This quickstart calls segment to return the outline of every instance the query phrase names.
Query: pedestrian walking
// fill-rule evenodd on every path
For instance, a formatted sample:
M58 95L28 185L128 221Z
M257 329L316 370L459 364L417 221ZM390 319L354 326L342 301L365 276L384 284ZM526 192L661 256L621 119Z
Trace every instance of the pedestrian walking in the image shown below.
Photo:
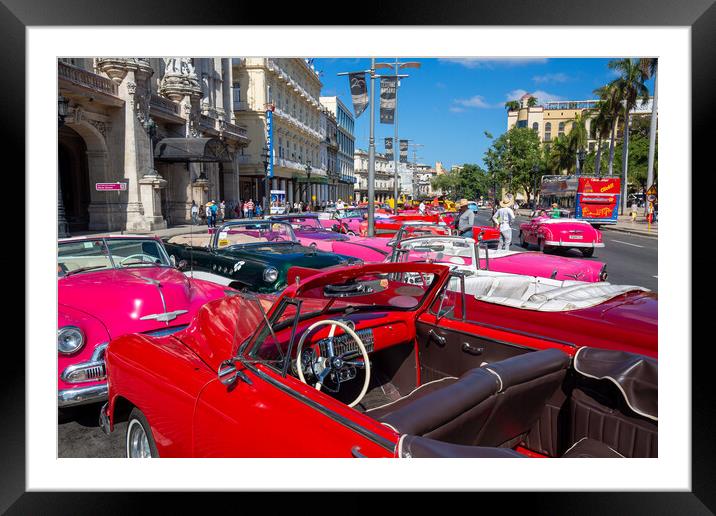
M257 204L256 207L256 214L258 218L261 218L263 214L263 209L261 205L262 204Z
M425 204L423 201L421 201L418 208L419 212L421 215L425 214L426 205Z
M630 212L632 223L635 223L637 218L638 206L636 200L633 200L631 206L631 214Z
M246 218L252 219L254 214L254 207L255 207L252 199L250 199L245 203L244 208L244 213Z
M213 199L211 202L211 228L216 227L216 225L218 214L218 206Z
M515 218L514 211L509 207L515 204L510 193L506 195L500 202L500 208L498 209L493 217L493 221L497 224L500 230L500 238L498 246L498 250L509 250L512 238L512 229L511 225Z
M221 201L218 207L218 214L219 220L222 224L223 223L225 219L226 209L226 205L224 200L221 200Z
M459 203L459 208L457 220L457 228L459 236L472 237L472 228L474 224L474 212L469 208L467 199L461 199Z
M207 221L208 228L212 228L212 214L211 205L212 205L211 201L210 201L206 203L205 208L206 221Z
M199 208L194 200L192 200L191 213L192 224L197 226L198 222Z

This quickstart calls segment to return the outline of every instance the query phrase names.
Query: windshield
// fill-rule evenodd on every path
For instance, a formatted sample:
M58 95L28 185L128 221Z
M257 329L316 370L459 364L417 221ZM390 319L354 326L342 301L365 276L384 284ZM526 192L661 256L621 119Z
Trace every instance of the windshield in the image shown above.
M153 239L141 239L119 238L113 239L101 238L97 239L64 242L60 242L58 246L58 275L63 276L74 273L95 270L134 267L171 266L162 244Z
M401 241L399 249L402 252L398 253L397 261L402 262L408 262L420 261L444 263L459 265L468 265L473 264L475 247L473 241L461 238L446 238L433 237L429 238L418 238Z
M322 225L319 219L315 217L293 217L285 220L289 222L294 231L320 231L325 229Z
M337 218L361 218L367 213L367 209L346 209L344 210L338 210L336 213Z
M223 225L218 231L218 237L216 241L217 248L231 247L239 245L264 244L267 242L276 243L293 243L297 242L290 224L283 222L264 220L260 220L252 223L232 223Z
M399 273L368 273L330 282L322 282L294 297L283 298L268 322L264 322L244 348L243 355L252 361L271 362L283 361L287 356L287 351L292 338L297 340L310 324L322 319L345 319L354 313L373 313L401 311L414 311L420 308L436 283L437 275L417 269L414 271L406 270ZM296 323L296 333L292 332Z

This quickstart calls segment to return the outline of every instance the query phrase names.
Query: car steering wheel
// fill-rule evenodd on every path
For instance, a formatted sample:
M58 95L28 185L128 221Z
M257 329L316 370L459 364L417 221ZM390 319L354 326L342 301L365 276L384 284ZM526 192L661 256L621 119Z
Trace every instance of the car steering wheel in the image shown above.
M314 360L312 366L319 365L323 368L320 372L316 373L317 381L314 387L320 391L324 380L332 371L335 377L341 368L347 365L365 368L365 378L363 386L360 392L353 402L347 405L352 407L359 403L367 392L370 380L370 364L368 354L365 345L355 331L346 324L340 321L329 319L316 322L309 326L300 338L297 349L296 367L299 379L305 384L309 385L304 376L301 355L304 343L313 330L323 325L331 325L329 332L327 345L328 357L317 356ZM345 356L355 352L351 351L340 355L335 355L333 348L333 338L336 327L340 327L356 342L363 359L363 363L355 361L346 361ZM338 386L342 381L336 380Z
M156 257L147 254L141 253L136 253L138 254L133 254L119 261L120 265L124 265L125 262L133 258L139 258L143 262L151 263L155 263L157 259Z

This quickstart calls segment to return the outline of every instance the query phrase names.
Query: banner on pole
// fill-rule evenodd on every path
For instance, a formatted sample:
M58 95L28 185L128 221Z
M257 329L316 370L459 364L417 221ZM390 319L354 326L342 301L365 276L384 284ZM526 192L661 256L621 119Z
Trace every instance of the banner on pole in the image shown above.
M357 119L367 107L369 102L365 72L355 72L349 74L349 82L355 115Z
M396 93L397 77L381 77L380 96L380 122L386 124L393 124L394 120L396 104Z
M400 162L403 163L407 163L408 161L408 140L400 140L399 145L400 143Z
M388 137L384 139L385 145L386 157L387 161L393 161L394 159L393 148L393 138Z
M267 135L268 161L268 166L266 171L267 177L272 178L273 176L273 126L272 113L274 112L270 109L266 111L267 129Z

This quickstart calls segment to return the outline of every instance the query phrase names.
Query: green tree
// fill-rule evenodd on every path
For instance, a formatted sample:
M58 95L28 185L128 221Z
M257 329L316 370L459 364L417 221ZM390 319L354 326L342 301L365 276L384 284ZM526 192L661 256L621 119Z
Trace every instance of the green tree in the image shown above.
M613 175L613 168L615 148L615 139L620 116L622 93L614 84L611 83L595 90L594 93L600 97L600 111L603 111L606 118L611 121L610 141L608 167L608 175Z
M530 96L528 99L527 106L529 107L533 107L537 105L538 99L535 97L534 96Z
M542 151L538 134L530 128L520 128L514 127L495 140L485 154L483 160L487 169L487 177L500 183L508 183L513 192L522 189L525 193L528 203L533 194L535 178L539 173L542 162ZM533 170L536 166L538 171Z
M576 159L577 154L580 150L584 150L587 144L588 136L586 125L586 121L588 117L588 113L584 111L581 113L576 115L572 122L571 129L568 135L568 147L573 159Z
M514 111L519 110L520 106L519 102L516 100L512 100L505 103L505 108L509 111Z
M568 175L571 173L575 165L574 155L570 146L569 137L566 135L561 135L552 141L547 158L547 171L553 174L562 174L562 171L566 170Z
M646 78L654 78L654 91L650 124L650 135L649 158L647 176L647 188L653 184L655 179L654 173L655 169L654 164L655 160L656 142L657 117L658 105L658 59L654 58L640 58L640 66Z

